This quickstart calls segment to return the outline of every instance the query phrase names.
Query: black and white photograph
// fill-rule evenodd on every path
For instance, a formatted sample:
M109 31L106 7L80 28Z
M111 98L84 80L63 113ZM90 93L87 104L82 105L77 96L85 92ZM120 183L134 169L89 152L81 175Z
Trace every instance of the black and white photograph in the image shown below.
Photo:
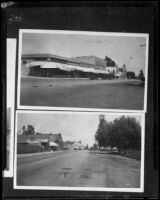
M19 32L19 55L18 78L18 86L17 105L19 109L66 110L88 111L92 110L103 111L142 112L146 112L147 96L148 45L149 35L140 33L118 33L96 32L72 31L21 29Z
M144 178L144 114L136 113L104 113L100 112L94 113L88 112L46 111L30 111L18 110L16 114L15 152L14 161L14 189L49 190L72 190L103 191L136 192L143 192Z
M15 100L14 102L15 94L15 78L16 60L16 39L13 39L9 38L6 40L7 48L7 60L6 58L7 63L6 72L6 82L7 86L6 99L7 97L6 106L6 118L7 116L6 123L6 167L4 171L4 176L7 177L12 177L13 175L13 158L14 134L14 106Z
M44 1L34 2L9 2L1 2L2 16L1 72L2 94L2 121L2 199L65 199L128 199L145 198L154 199L159 197L158 135L158 55L158 6L157 1L144 2L102 1L61 1L48 2Z

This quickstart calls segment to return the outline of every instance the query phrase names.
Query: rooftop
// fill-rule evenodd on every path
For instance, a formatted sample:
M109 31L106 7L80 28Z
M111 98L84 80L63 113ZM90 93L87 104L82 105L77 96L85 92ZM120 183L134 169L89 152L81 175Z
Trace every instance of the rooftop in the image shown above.
M62 139L62 138L61 134L45 134L40 133L36 134L30 134L26 135L22 134L23 135L18 135L17 139L17 143L25 143L29 140L33 140L31 141L38 140L48 140L50 139L51 141L55 141L53 142L60 140L58 139Z
M22 57L22 59L29 58L47 58L45 59L53 58L61 60L70 62L76 64L86 64L91 66L92 68L94 65L88 62L82 60L80 59L87 58L92 58L100 60L104 62L106 61L102 59L92 55L93 56L82 56L73 58L69 58L61 56L50 54L23 54Z
M22 59L27 58L47 58L45 59L50 58L54 58L67 61L72 62L79 64L80 62L74 59L70 58L68 58L56 55L50 54L23 54L22 57Z

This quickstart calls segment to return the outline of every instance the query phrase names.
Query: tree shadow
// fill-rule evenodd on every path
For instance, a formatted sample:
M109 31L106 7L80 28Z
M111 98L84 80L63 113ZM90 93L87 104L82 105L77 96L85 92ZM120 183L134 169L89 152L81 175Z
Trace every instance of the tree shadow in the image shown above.
M145 83L143 82L139 82L141 83L128 83L125 85L130 86L143 87L144 87Z

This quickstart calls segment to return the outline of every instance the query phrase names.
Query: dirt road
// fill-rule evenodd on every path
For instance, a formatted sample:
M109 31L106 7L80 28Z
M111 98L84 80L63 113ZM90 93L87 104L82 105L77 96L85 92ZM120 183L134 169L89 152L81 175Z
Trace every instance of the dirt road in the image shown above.
M69 80L63 79L27 78L22 78L21 85L20 105L25 106L41 106L58 107L89 108L112 109L120 109L139 110L143 110L144 96L144 87L139 86L140 80L86 80L88 79L81 80L67 79Z
M73 151L69 151L45 154L34 155L24 155L18 156L17 161L17 186L58 186L81 187L103 187L126 188L136 188L140 187L140 162L136 160L124 157L117 155L108 154L104 153L85 150L77 150Z

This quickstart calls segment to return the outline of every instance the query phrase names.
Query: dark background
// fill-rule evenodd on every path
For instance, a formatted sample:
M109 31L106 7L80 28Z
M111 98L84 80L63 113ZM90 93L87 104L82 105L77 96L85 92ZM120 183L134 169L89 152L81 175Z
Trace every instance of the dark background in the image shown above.
M157 105L158 101L157 90L158 73L157 48L158 39L157 28L157 24L158 6L156 1L144 2L139 3L137 2L105 2L101 1L93 2L62 2L56 1L58 2L20 3L15 3L9 6L1 8L1 15L2 19L1 28L1 57L5 58L6 54L6 38L18 38L19 29L39 29L62 30L89 31L112 32L141 33L149 33L149 55L148 78L148 92L146 120L145 133L145 166L144 189L144 193L130 193L96 192L64 191L20 190L13 190L13 178L3 178L3 198L39 198L63 197L74 198L116 198L121 197L125 198L146 197L155 198L159 196L158 185L158 125L157 121L158 109ZM1 81L2 95L2 102L1 106L2 114L2 151L3 169L5 166L5 150L6 138L5 115L6 117L5 106L6 98L5 100L6 88L5 82L6 68L6 60L1 58L1 71L2 77Z

